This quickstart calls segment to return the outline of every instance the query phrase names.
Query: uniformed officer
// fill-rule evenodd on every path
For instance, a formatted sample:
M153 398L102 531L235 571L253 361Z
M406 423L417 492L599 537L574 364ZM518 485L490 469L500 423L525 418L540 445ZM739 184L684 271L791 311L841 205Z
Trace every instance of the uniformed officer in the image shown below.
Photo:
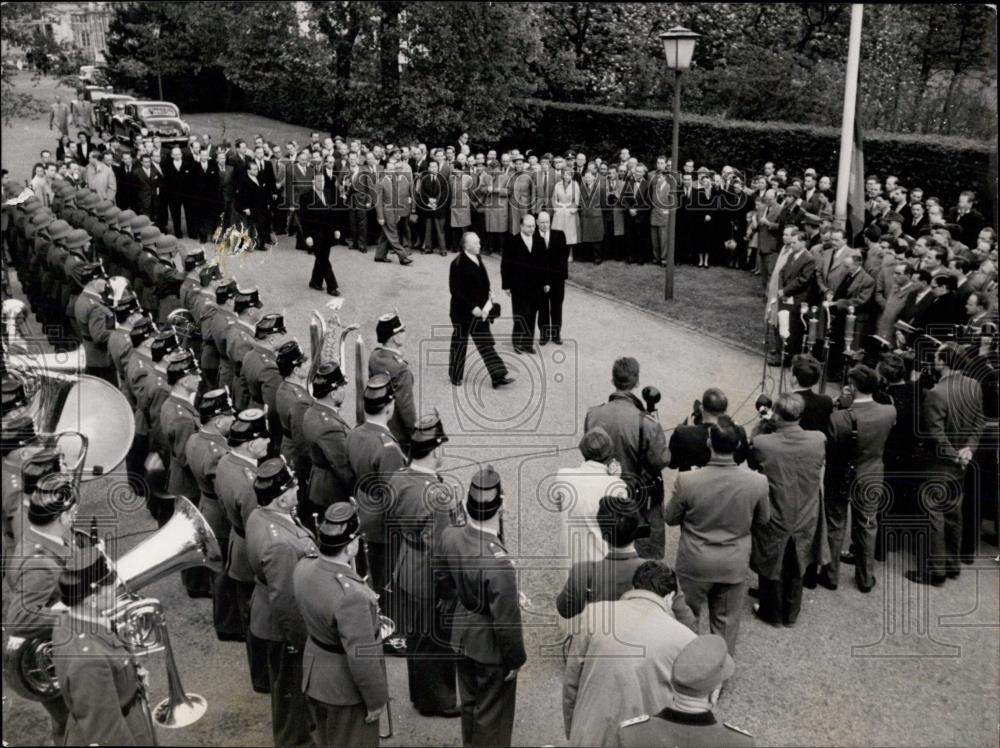
M10 603L5 619L5 627L10 635L33 636L50 632L58 618L52 609L60 600L58 581L70 552L66 537L78 511L78 494L69 475L46 474L31 491L25 491L30 495L26 527L19 540L6 573L6 578L10 591ZM53 745L61 745L68 715L61 694L41 702L51 718ZM49 467L55 454L55 465L58 466L58 454L50 452Z
M716 634L697 636L683 648L674 661L670 677L673 693L672 702L656 715L641 715L622 722L618 731L618 745L623 748L693 746L741 748L754 745L753 736L740 729L717 721L713 712L721 686L734 672L735 666L724 639Z
M133 285L140 299L140 303L156 322L158 318L158 312L155 288L146 271L147 264L154 262L151 253L155 253L155 245L162 235L159 229L152 225L148 225L134 233L137 240L127 247L127 255L132 275Z
M391 432L405 453L416 419L416 410L413 390L414 380L413 373L402 353L405 340L405 326L395 312L381 316L376 326L376 335L378 343L371 352L368 363L368 373L370 377L380 373L389 375L395 400L393 415L388 424Z
M75 315L75 302L82 290L91 280L104 275L103 270L98 264L90 262L88 258L90 245L89 235L81 229L77 229L69 234L64 243L64 250L57 259L56 277L58 278L56 289L58 294L53 297L55 319L60 327L56 334L64 339L60 341L64 346L68 340L81 340L81 333Z
M205 284L192 300L190 310L196 322L200 327L202 345L200 363L206 380L214 387L221 387L219 374L220 358L212 332L212 323L218 309L230 300L235 293L236 285L234 280L221 278L216 264L201 269L199 280Z
M171 235L163 235L158 238L153 248L152 259L144 264L144 268L150 281L157 300L157 321L162 324L167 322L170 313L182 307L179 295L185 274L177 267L175 258L178 250L178 239Z
M345 398L347 381L337 362L325 362L318 367L312 382L313 403L305 410L302 421L302 440L309 450L309 458L311 465L308 496L304 516L315 522L313 515L322 516L326 507L334 503L348 500L352 495L355 483L355 474L353 470L348 447L350 428L340 413L340 408Z
M442 533L440 562L435 569L439 595L446 606L451 608L452 642L459 655L458 674L462 714L463 746L510 746L516 698L517 671L526 662L515 568L503 544L502 519L503 494L499 475L490 464L477 471L471 481L466 503L468 519L465 526L446 528Z
M133 411L135 435L125 461L126 468L132 488L137 494L145 494L144 476L146 470L144 465L149 449L148 420L140 399L145 381L152 371L151 350L155 329L150 318L141 313L139 317L131 321L131 329L129 333L130 350L125 361L122 391L128 393Z
M213 622L217 638L221 641L244 641L245 637L236 600L236 585L227 572L231 528L216 494L215 482L218 463L229 450L227 439L235 418L233 407L226 389L216 389L204 393L197 401L200 429L189 437L185 449L187 463L199 491L198 507L219 543L223 561L223 569L215 574L212 582Z
M108 336L107 347L108 355L115 372L117 378L119 389L125 396L134 411L135 405L135 398L127 381L126 372L127 362L132 351L131 336L133 325L145 316L138 305L138 301L134 293L129 290L116 299L112 300L110 307L115 319L115 327Z
M247 559L246 542L246 522L257 505L253 487L258 471L258 461L268 454L269 436L264 415L261 411L242 411L233 424L228 437L229 452L220 458L216 468L215 491L231 529L226 573L235 582L237 603L245 635L251 681L254 692L269 693L266 644L250 632L250 605L255 579Z
M387 584L389 575L388 561L389 551L388 539L384 526L384 517L389 504L388 482L391 475L407 463L404 454L387 426L393 414L394 399L388 375L378 374L368 380L363 396L366 421L353 429L347 436L347 453L356 479L355 496L358 502L362 529L368 542L370 569L370 580L376 592L382 594Z
M205 250L200 247L186 249L183 254L182 267L185 274L179 290L179 297L182 306L190 310L194 296L203 286L201 282L201 269L206 266ZM213 264L216 273L222 277L217 265Z
M37 293L38 275L40 268L36 248L46 233L48 229L57 219L51 211L42 208L32 215L25 227L25 231L23 255L16 264L19 281L29 302L34 306L37 302Z
M308 633L303 656L303 678L301 686L312 711L319 744L327 746L375 747L379 742L379 718L388 701L388 687L383 656L378 597L362 580L355 563L361 541L360 523L354 502L338 502L327 507L318 528L319 558L307 557L300 560L293 574L295 597Z
M96 248L109 275L124 275L120 266L120 259L117 254L117 243L121 235L120 223L121 216L126 212L113 205L104 211L103 216L106 231L95 241Z
M48 449L38 450L38 441L31 415L18 414L16 409L3 419L2 438L2 512L0 523L2 528L3 562L5 568L22 534L27 503L39 480L46 475L60 470L61 453ZM11 390L5 389L5 401L10 404ZM17 393L23 398L25 392L22 386ZM8 378L3 384L9 385L13 378Z
M82 340L86 358L86 374L99 377L117 387L118 383L116 372L108 352L108 341L115 326L115 317L107 302L111 300L104 293L108 286L108 280L103 277L100 265L89 263L78 267L78 280L85 283L73 307L76 328Z
M318 555L312 534L299 523L295 515L297 500L297 481L281 457L268 460L260 467L253 486L258 506L251 513L246 526L247 559L256 581L251 604L250 630L252 634L267 642L267 669L271 695L272 726L275 746L298 746L311 744L312 720L302 686L302 658L306 640L306 628L296 603L293 585L293 573L300 558Z
M400 627L406 638L406 652L410 700L422 716L458 717L461 713L457 706L456 681L457 658L449 642L450 634L437 605L432 572L432 559L440 549L441 532L460 516L464 517L457 497L438 472L442 464L441 446L448 441L438 414L423 416L417 423L410 440L410 463L390 476L389 487L393 499L386 516L386 527L391 537L399 537L402 542L389 544L399 550L389 564L393 571L391 580Z
M154 745L155 738L137 665L131 653L114 631L105 611L112 610L116 601L117 579L112 567L98 547L90 545L88 536L76 534L85 547L75 547L59 579L60 601L70 609L61 614L53 632L52 658L56 674L69 715L64 745Z
M282 379L275 393L275 411L282 434L279 452L292 469L299 482L299 517L307 527L312 527L310 512L305 504L309 495L309 479L311 470L310 447L303 434L303 418L313 401L307 388L308 361L297 340L288 340L279 346L275 355L276 366Z
M36 317L45 324L54 325L60 322L58 311L58 299L61 293L61 271L62 263L68 254L66 244L74 230L68 221L57 221L49 226L49 240L42 248L45 254L40 254L38 261L40 267L38 293L38 302L34 305Z
M137 404L145 407L149 430L150 450L156 454L162 463L163 473L163 485L153 486L154 490L167 491L166 482L169 472L171 453L160 419L163 403L169 398L171 389L167 376L168 354L181 349L180 341L172 329L158 331L155 335L150 350L153 366L149 376L143 380L142 391L137 397Z
M232 394L234 383L234 366L227 353L226 344L228 328L236 322L235 301L237 286L235 279L225 279L219 281L215 289L216 299L215 310L207 321L208 327L207 336L203 327L203 341L211 340L218 357L218 383L220 387L226 387ZM233 303L233 308L225 308L230 299ZM207 323L203 316L202 322L203 326ZM211 307L206 304L206 312Z
M282 379L277 367L275 356L276 350L287 334L283 315L279 313L270 313L264 315L256 322L253 345L243 356L241 363L241 373L246 385L249 407L266 409L274 448L279 450L283 436L275 405L275 396Z
M220 354L231 362L233 374L232 390L234 403L238 409L246 409L249 400L246 383L242 373L242 361L245 354L253 348L254 334L257 322L263 315L259 292L257 288L238 289L234 298L233 309L236 315L236 321L226 329L224 349L220 347Z
M649 413L634 392L639 382L639 362L631 357L621 357L614 362L611 376L616 391L611 394L607 402L589 409L585 418L584 431L601 426L611 437L614 455L621 467L621 476L650 526L650 537L636 541L636 549L642 558L663 559L665 547L665 524L663 518L663 494L662 471L669 463L669 451L662 427L657 419Z

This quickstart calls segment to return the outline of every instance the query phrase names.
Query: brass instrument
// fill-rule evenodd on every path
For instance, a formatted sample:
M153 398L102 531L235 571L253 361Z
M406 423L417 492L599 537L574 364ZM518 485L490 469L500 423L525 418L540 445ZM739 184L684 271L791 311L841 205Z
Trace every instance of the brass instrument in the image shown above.
M307 382L311 383L320 364L329 361L336 360L346 378L346 340L349 334L359 331L360 327L355 323L344 325L336 312L342 307L343 299L337 299L327 303L326 307L330 312L328 319L324 319L319 311L313 311L310 326L310 364ZM364 423L363 395L366 381L364 346L363 339L359 332L355 345L355 362L354 373L356 416L356 424Z

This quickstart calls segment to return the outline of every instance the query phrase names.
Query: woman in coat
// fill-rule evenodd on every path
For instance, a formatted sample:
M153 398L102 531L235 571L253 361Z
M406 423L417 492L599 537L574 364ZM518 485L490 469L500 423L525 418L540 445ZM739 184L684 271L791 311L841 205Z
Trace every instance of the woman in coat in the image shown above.
M604 239L604 223L601 203L602 191L599 187L596 174L589 171L584 174L580 187L579 221L580 227L580 241L582 245L581 259L590 259L596 262L601 262L601 246Z
M562 175L562 181L554 187L552 202L553 206L552 229L562 231L565 235L570 261L572 261L575 247L579 242L579 221L580 189L578 184L574 181L572 168L564 168Z
M507 181L508 177L502 173L500 165L496 160L490 162L487 172L483 174L480 181L479 190L482 200L484 217L484 226L486 234L485 253L501 252L508 228Z

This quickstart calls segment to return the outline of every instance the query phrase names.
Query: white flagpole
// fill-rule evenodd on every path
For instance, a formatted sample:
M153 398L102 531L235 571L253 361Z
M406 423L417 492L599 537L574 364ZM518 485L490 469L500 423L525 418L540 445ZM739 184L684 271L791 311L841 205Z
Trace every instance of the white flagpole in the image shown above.
M840 226L846 225L855 122L861 42L863 4L852 4L851 12L841 138L835 208L835 217Z

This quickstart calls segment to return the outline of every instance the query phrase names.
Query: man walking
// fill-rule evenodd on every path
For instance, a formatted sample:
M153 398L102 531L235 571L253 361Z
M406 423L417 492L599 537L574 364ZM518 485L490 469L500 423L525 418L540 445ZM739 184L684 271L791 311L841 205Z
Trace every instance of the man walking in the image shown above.
M328 296L340 296L339 287L329 259L332 243L337 234L333 229L334 214L332 208L324 192L324 177L321 171L313 176L313 188L311 192L301 196L298 211L300 225L305 247L315 258L309 283L309 287L315 290L322 290L325 282Z

